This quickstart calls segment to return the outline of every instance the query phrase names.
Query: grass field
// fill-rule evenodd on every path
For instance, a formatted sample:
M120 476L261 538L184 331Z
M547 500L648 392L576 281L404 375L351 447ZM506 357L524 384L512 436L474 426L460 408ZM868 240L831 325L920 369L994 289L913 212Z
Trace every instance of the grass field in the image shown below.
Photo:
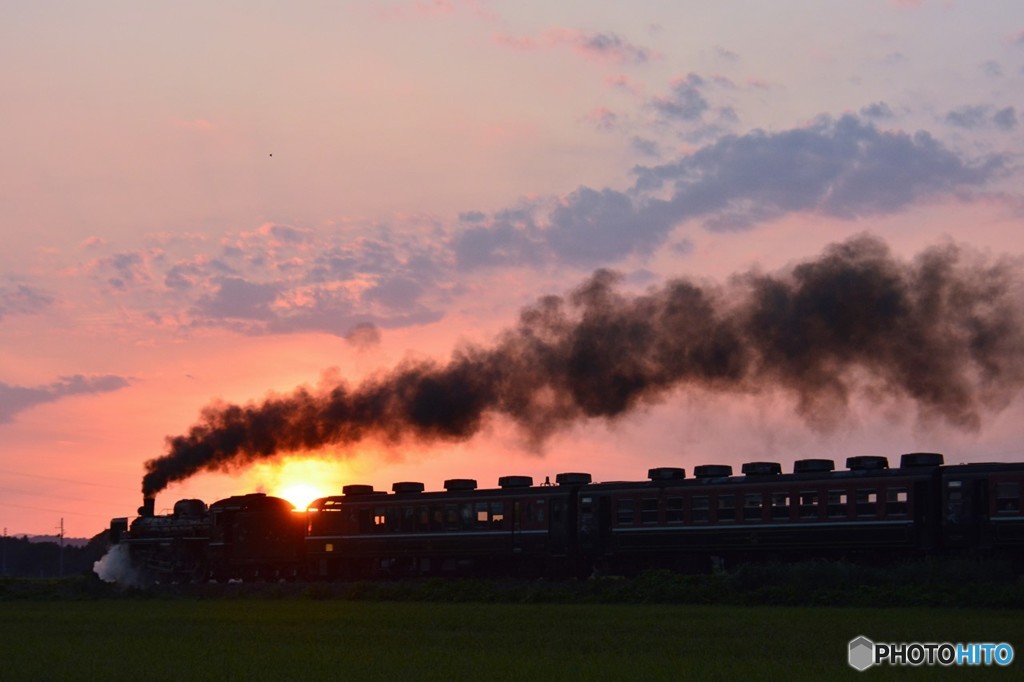
M0 680L391 680L646 680L935 679L1019 679L1023 661L1017 659L1010 668L875 668L859 674L846 664L846 643L860 633L876 641L1006 641L1013 645L1018 657L1024 656L1024 615L1019 611L968 609L862 609L614 604L463 604L366 602L291 598L287 599L137 599L66 601L9 601L0 604Z

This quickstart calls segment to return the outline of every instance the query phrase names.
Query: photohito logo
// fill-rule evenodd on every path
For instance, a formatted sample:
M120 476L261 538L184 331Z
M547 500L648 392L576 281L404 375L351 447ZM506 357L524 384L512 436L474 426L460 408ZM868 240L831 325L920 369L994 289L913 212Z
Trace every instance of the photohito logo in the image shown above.
M980 643L877 643L863 636L858 636L848 643L848 664L860 672L874 665L901 665L918 666L922 665L961 666L1007 666L1012 663L1014 656L1013 646L1005 642L995 643L990 642Z

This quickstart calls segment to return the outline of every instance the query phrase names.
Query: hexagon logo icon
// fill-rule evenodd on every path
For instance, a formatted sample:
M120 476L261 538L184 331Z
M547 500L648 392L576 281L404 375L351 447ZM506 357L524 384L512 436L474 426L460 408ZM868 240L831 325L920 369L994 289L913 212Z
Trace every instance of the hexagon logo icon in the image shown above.
M863 636L859 636L849 642L848 657L848 662L850 666L859 671L863 671L870 667L874 664L874 643L870 640Z

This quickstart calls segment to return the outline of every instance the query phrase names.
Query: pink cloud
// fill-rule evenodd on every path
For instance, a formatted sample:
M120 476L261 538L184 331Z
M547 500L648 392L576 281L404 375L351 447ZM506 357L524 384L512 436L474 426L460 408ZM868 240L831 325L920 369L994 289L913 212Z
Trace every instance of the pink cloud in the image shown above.
M639 64L657 58L658 54L647 48L629 42L613 32L586 33L577 29L561 28L555 28L545 31L540 37L514 36L506 34L495 34L494 40L497 44L521 50L530 50L560 47L566 47L589 61Z
M215 130L217 126L212 122L206 119L201 118L191 119L174 118L171 123L176 127L187 130L206 133Z
M611 87L629 92L633 94L641 94L644 90L644 85L624 74L616 74L605 79L605 82Z
M108 242L99 236L93 235L87 238L80 243L80 247L84 249L93 249L107 245Z
M606 107L597 107L582 117L583 120L590 123L600 130L613 130L618 123L618 115Z
M523 50L533 50L542 47L542 43L536 39L529 37L519 37L501 33L495 33L492 40L497 44L506 47Z
M400 4L392 7L381 8L378 13L382 18L389 20L406 20L427 17L439 17L450 16L462 11L480 18L489 19L494 17L493 12L483 6L476 0L419 0L407 5Z

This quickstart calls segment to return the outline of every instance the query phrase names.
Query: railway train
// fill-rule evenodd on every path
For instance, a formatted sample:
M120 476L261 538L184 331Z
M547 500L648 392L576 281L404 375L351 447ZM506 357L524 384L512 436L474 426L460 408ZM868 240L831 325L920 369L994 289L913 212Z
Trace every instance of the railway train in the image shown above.
M136 519L112 519L111 542L124 546L135 567L157 581L321 579L366 579L415 576L489 576L558 577L602 574L629 575L654 567L696 573L758 560L850 559L877 562L945 554L1004 555L1024 569L1024 463L945 464L941 453L907 453L895 468L882 456L849 457L842 471L829 459L798 459L788 474L776 462L749 462L735 475L729 465L698 465L690 476L680 467L653 467L644 481L593 482L589 473L563 473L536 486L530 476L504 476L495 488L480 488L473 479L447 479L443 491L425 491L422 482L397 482L388 493L366 485L345 485L341 495L320 498L300 512L284 500L259 493L231 497L208 505L199 500L180 500L169 514L154 514L154 499L145 499Z

